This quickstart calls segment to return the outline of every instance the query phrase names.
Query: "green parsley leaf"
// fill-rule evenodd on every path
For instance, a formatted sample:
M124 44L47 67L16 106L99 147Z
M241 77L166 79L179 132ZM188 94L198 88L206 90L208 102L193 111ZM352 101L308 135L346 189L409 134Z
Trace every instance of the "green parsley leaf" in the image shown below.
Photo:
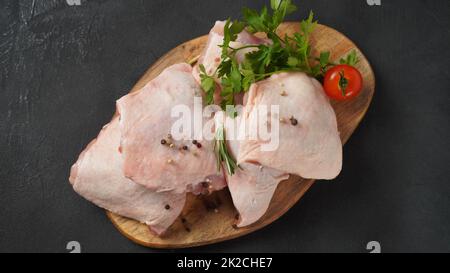
M357 56L356 50L352 50L347 56L346 58L342 58L340 61L340 64L346 64L351 66L355 66L359 61L359 58Z
M282 1L280 0L273 0L269 1L271 2L271 7L273 10L277 10L279 7Z
M292 13L297 10L297 6L293 5L291 0L272 0L271 3L272 8L274 11L274 13L272 17L272 21L270 26L273 32L274 31L278 28L278 27L284 20L286 16Z
M238 34L242 32L245 27L245 24L236 20L232 22L229 18L225 23L224 30L224 41L222 47L222 58L226 58L228 55L229 46L231 42L236 41Z
M314 30L317 25L318 21L314 21L314 15L313 11L310 11L308 18L305 20L301 21L300 26L302 34L306 37L309 37L309 36ZM309 38L307 39L309 42Z
M275 32L280 24L283 22L286 16L297 10L297 7L293 4L291 0L271 0L271 8L274 14L269 14L267 7L263 7L260 13L256 11L248 8L244 8L243 11L244 20L248 26L248 30L253 33L258 32L264 32L266 33Z
M292 67L296 67L299 63L299 62L298 58L291 56L287 58L289 59L288 60L287 62L288 66Z
M269 17L268 11L266 7L263 7L263 8L259 14L257 11L246 8L243 9L243 14L244 20L247 25L247 29L251 32L253 33L258 32L268 32L269 30L268 26L270 15Z
M330 64L330 52L328 51L326 52L321 52L319 59L320 64L322 68L324 68Z
M199 66L200 70L201 86L205 92L206 96L206 104L209 105L214 103L214 95L216 88L216 86L215 79L207 74L204 65L200 64L202 65Z
M240 69L240 70L243 76L242 81L242 87L244 92L248 91L251 85L252 84L256 82L256 77L251 65L251 64L247 59L241 64Z

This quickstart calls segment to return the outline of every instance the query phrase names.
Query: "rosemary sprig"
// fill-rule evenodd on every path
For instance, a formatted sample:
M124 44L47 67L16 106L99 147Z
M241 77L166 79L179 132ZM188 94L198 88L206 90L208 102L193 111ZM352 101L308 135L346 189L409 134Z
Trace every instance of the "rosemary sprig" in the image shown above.
M233 156L229 153L226 142L226 135L225 130L223 126L222 126L217 129L215 137L214 146L214 150L216 155L218 170L220 171L223 162L226 168L229 175L234 175L235 173L235 169L239 167L236 161Z

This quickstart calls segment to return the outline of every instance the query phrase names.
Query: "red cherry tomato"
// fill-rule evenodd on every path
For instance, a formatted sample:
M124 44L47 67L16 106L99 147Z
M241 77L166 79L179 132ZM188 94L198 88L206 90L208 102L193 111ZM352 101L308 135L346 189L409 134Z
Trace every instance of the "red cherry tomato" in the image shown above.
M363 82L361 74L357 69L352 66L346 65L337 65L326 72L323 85L326 93L332 99L340 101L347 100L354 98L360 94L363 86Z

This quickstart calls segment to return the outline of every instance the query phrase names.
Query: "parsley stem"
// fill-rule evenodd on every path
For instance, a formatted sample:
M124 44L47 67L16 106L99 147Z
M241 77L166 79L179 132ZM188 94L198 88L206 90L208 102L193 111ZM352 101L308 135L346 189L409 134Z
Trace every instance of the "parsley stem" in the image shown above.
M279 42L284 43L284 39L283 39L275 32L272 33L276 36L274 37L276 37L281 41Z
M237 51L249 48L257 48L260 46L258 45L245 45L247 46L243 46L238 48L229 47L227 47L233 51L233 53L237 52Z

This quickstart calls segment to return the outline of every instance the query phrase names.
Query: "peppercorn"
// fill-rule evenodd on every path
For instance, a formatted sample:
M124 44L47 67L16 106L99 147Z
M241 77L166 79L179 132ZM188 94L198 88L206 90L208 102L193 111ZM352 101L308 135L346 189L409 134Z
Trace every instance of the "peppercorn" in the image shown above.
M167 144L167 142L164 138L163 140L162 138L161 143L163 145Z
M168 210L170 209L170 205L166 204L168 205L165 205L165 209Z
M298 125L298 120L293 117L290 119L292 125L294 126Z

